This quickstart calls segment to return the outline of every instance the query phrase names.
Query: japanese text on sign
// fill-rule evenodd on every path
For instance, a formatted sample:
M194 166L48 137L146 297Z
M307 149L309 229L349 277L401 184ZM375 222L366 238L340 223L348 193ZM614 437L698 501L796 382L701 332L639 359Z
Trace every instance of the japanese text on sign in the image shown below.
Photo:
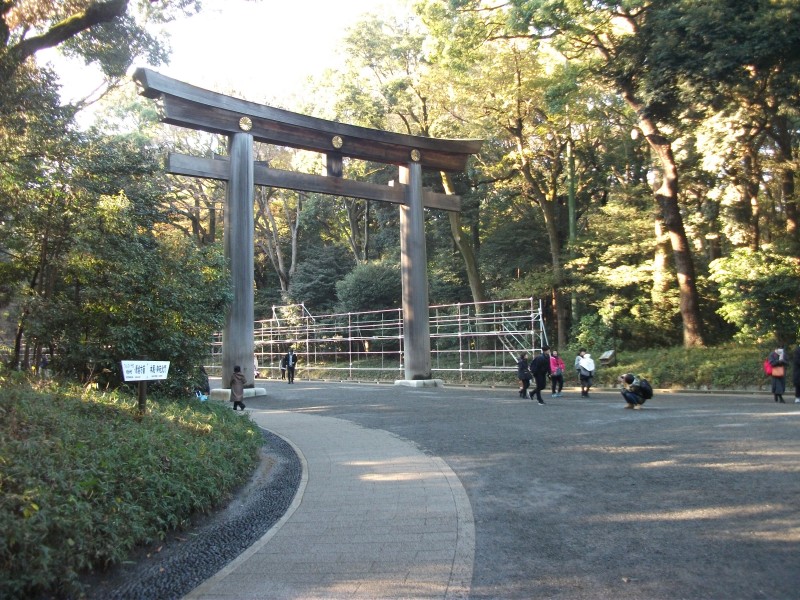
M168 361L121 361L124 381L128 382L137 381L142 381L163 380L167 378L170 362Z

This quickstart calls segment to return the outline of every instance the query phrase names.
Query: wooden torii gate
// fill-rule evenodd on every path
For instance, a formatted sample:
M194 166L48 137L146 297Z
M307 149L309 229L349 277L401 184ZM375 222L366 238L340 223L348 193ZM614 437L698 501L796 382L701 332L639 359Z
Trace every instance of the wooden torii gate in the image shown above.
M405 382L431 380L431 357L427 267L423 207L460 211L460 197L432 192L422 188L422 168L451 172L463 171L470 155L479 152L483 140L444 140L400 134L344 124L291 112L216 93L140 68L133 75L143 96L160 101L161 122L227 136L229 156L224 160L169 154L168 173L227 181L224 227L224 250L231 274L234 299L226 317L222 340L222 360L223 382L230 380L234 365L241 365L248 382L253 384L254 324L254 186L258 185L395 203L400 205L402 294ZM254 163L253 141L319 152L327 156L327 176L306 174L268 168ZM342 157L399 165L399 185L390 186L347 180L342 177Z

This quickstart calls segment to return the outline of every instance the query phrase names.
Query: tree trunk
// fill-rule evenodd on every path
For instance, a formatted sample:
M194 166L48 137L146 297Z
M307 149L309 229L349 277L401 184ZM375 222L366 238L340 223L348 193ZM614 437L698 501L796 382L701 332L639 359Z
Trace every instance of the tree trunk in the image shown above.
M363 264L367 262L367 258L366 251L368 228L366 224L368 224L366 211L361 211L361 204L362 200L351 198L342 198L347 217L348 223L347 239L356 264ZM365 225L362 227L362 221Z
M656 218L654 223L655 243L653 270L653 285L651 293L651 301L656 310L665 305L666 294L669 288L667 265L669 253L669 237L665 233L664 229L664 224L661 218Z
M561 290L564 278L561 251L561 244L555 208L557 204L553 199L540 204L546 226L551 254L551 262L553 273L552 303L553 313L556 317L558 348L565 348L567 344L568 313Z
M365 263L369 261L370 241L370 229L369 225L370 213L370 201L366 199L363 224L363 255Z
M284 196L281 200L286 224L291 237L289 241L290 253L287 266L287 258L283 249L281 237L281 229L278 224L271 206L272 197L271 192L259 187L256 192L255 198L256 208L255 225L257 232L257 245L268 257L279 279L282 293L288 292L290 282L296 268L299 218L302 207L302 196L298 196L297 205L294 211L289 205L288 199Z
M217 212L215 207L212 202L209 207L209 227L205 241L208 244L214 244L216 239L217 217Z
M794 257L800 257L800 210L797 202L795 184L795 174L793 156L792 135L786 117L777 115L773 121L773 130L779 152L778 158L784 166L780 169L781 189L781 200L786 216L786 229Z
M470 242L469 236L463 234L460 213L454 212L448 212L451 231L454 242L460 253L464 261L473 300L476 304L476 312L480 312L480 307L477 303L484 302L486 298L485 292L473 246ZM452 195L455 193L451 177L449 173L441 172L441 176L445 192Z
M658 157L662 167L662 184L655 192L655 198L661 210L662 218L668 234L676 268L680 299L680 309L683 325L683 339L685 347L696 347L705 345L693 259L678 202L678 170L671 147L671 143L659 130L656 124L647 114L642 103L636 99L632 89L622 86L622 95L627 104L635 111L639 119L639 126L652 149Z
M533 203L538 205L542 212L548 237L553 275L552 302L552 309L556 319L556 324L558 344L561 349L567 346L568 313L561 290L564 278L561 251L561 242L559 229L556 216L556 210L558 194L558 177L561 172L559 160L554 160L550 171L548 185L545 189L533 174L531 164L526 160L522 163L521 172L527 184L527 193ZM520 154L524 156L523 148L525 143L522 137L522 128L518 127L515 131L517 145L520 150Z
M781 197L786 216L786 231L794 257L800 257L800 228L798 224L800 217L795 196L795 189L794 170L787 166L781 170Z
M750 229L749 247L754 251L759 251L761 239L757 175L754 171L754 160L752 154L753 148L749 147L742 161L743 174L739 185L742 207L747 216Z

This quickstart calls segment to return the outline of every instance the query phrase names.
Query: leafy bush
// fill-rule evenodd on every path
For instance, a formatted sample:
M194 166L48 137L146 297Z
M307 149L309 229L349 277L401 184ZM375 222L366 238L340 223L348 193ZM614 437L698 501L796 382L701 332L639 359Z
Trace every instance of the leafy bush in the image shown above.
M160 539L169 531L186 525L192 513L205 512L219 504L252 473L263 438L254 423L215 403L190 400L175 402L149 398L149 413L139 418L136 399L116 393L105 394L51 385L38 391L23 381L0 374L0 402L0 598L18 598L44 594L74 594L79 592L78 573L120 563L134 546Z
M800 262L768 250L755 252L747 248L741 248L734 251L729 257L717 259L710 264L711 280L718 284L721 304L718 311L723 318L738 328L737 339L741 341L756 340L790 342L800 339L800 306L797 301L800 296Z
M575 354L578 348L586 348L593 357L597 359L604 349L609 349L613 347L612 333L610 328L601 318L598 314L591 313L585 315L581 318L575 333Z
M359 265L335 285L339 302L337 312L353 312L371 310L376 310L399 307L402 299L402 284L399 270L397 266L380 263L368 263Z
M25 342L33 348L47 348L52 354L51 370L69 377L116 387L120 381L119 360L143 358L171 361L171 378L160 389L179 395L190 389L192 376L204 357L209 339L224 323L225 309L233 298L221 243L199 247L180 230L166 226L175 216L163 203L167 191L158 147L138 136L108 135L92 132L76 156L61 165L68 178L58 189L70 188L69 194L52 191L41 198L28 198L20 204L30 204L31 214L41 215L30 225L14 218L18 244L40 244L47 250L36 251L37 245L16 247L15 254L25 259L18 272L0 273L0 284L7 285L29 280L37 284L21 287L14 298L15 319L24 324ZM12 353L12 363L23 358Z
M336 293L336 283L350 271L354 264L352 257L347 254L345 250L336 246L320 250L317 255L299 264L290 284L288 295L293 303L303 303L308 310L318 314L332 311L335 305Z

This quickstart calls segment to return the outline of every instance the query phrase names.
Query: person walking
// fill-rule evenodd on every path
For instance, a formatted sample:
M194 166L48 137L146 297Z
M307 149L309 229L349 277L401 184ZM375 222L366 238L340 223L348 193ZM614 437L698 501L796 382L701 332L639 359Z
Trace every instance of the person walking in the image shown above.
M641 409L645 401L640 384L640 378L632 373L627 373L619 377L618 381L622 384L622 388L621 392L626 402L625 409Z
M586 348L580 348L578 353L575 358L574 364L574 368L576 372L578 385L581 380L580 378L581 374L580 369L580 361L586 353Z
M800 404L800 344L799 342L793 354L792 364L793 374L793 384L795 389L794 393L795 397L795 403Z
M550 361L551 392L551 397L561 397L564 381L565 362L561 359L557 350L552 350Z
M235 412L239 406L244 411L246 407L243 402L244 387L246 380L241 371L241 367L237 365L233 370L233 374L230 381L231 399L233 402L233 409Z
M786 380L785 376L786 372L787 359L785 351L782 346L778 346L769 356L767 360L771 366L771 370L770 374L772 382L771 390L774 396L775 402L785 403L783 397L786 386Z
M279 365L280 368L281 380L285 380L286 378L286 357L285 355L281 357Z
M528 389L532 375L529 370L528 359L528 353L523 351L519 354L519 358L517 362L517 375L519 382L519 396L522 398L528 398Z
M291 348L284 358L287 374L288 384L292 384L294 381L296 364L297 362L297 356Z
M534 353L534 357L530 364L529 369L532 375L536 385L535 390L530 393L531 399L536 393L536 398L539 405L544 405L545 403L542 398L541 393L544 388L545 390L547 376L550 374L550 359L548 346L543 346L542 351L536 350Z
M582 356L579 362L579 372L582 397L589 397L589 391L592 386L595 368L595 364L589 353L582 349Z

